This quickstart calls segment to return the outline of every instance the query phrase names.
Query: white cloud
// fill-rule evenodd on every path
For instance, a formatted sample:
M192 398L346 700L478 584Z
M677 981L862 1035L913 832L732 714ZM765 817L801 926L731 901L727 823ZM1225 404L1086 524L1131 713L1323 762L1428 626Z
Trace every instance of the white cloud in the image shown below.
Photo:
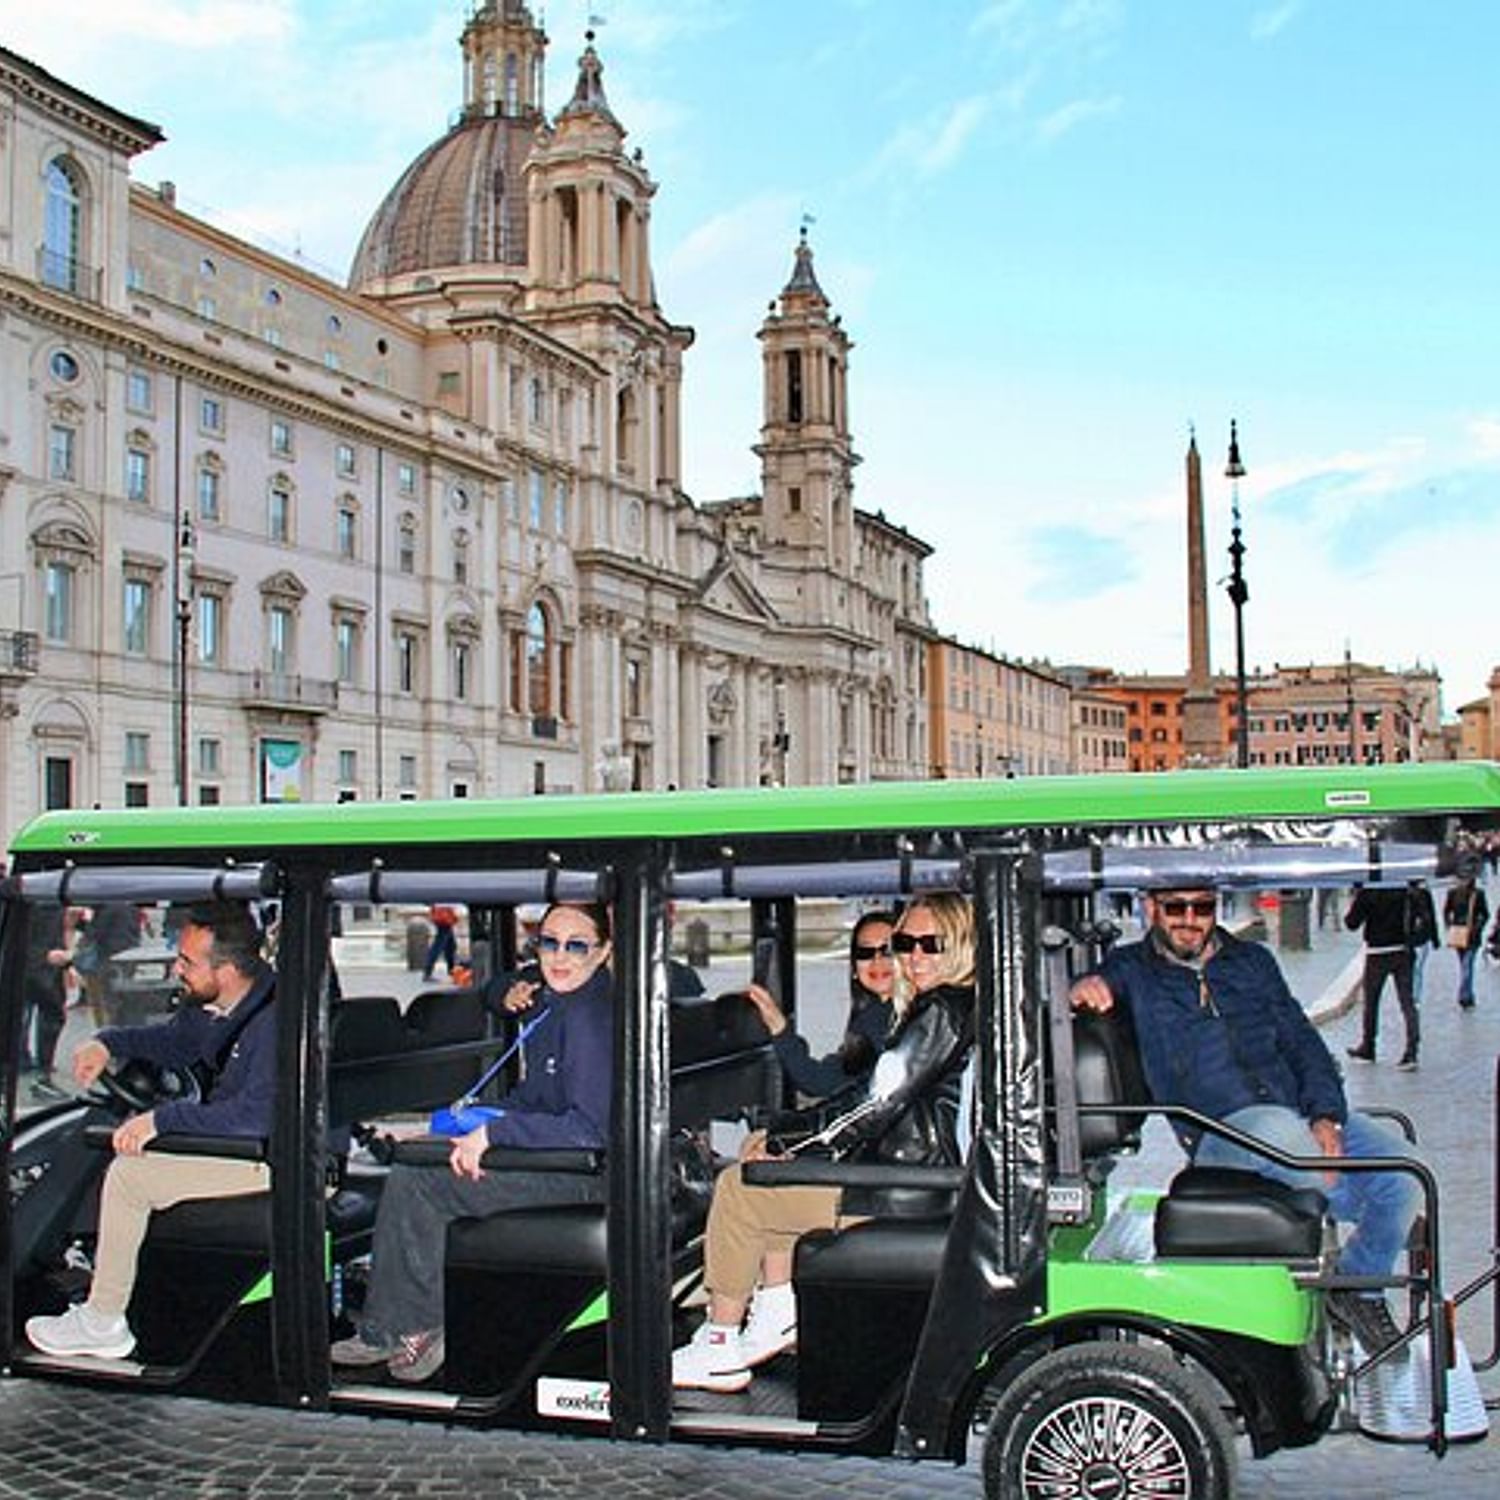
M295 0L106 0L6 0L0 7L7 46L57 72L86 68L117 53L117 48L176 49L209 52L289 40L296 30Z
M1257 42L1270 40L1280 33L1296 16L1301 7L1301 0L1281 0L1281 3L1260 10L1252 16L1250 24L1250 37Z
M992 109L998 95L978 95L958 100L929 112L921 122L903 124L887 139L866 171L868 177L913 173L924 178L936 176L952 167L962 156L966 145Z
M1105 98L1077 99L1051 112L1039 121L1036 128L1037 138L1049 144L1088 120L1111 117L1121 109L1122 99L1118 95Z
M1478 453L1484 457L1500 457L1500 416L1490 415L1483 415L1470 420L1467 431Z

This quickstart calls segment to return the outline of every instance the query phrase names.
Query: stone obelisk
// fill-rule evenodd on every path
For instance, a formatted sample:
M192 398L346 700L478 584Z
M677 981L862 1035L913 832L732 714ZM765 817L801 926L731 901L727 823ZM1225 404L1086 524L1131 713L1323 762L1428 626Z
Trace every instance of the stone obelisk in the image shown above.
M1186 458L1187 492L1187 570L1189 658L1183 712L1183 763L1190 768L1221 764L1225 757L1220 731L1218 707L1211 677L1203 503L1200 459L1194 433L1191 437Z

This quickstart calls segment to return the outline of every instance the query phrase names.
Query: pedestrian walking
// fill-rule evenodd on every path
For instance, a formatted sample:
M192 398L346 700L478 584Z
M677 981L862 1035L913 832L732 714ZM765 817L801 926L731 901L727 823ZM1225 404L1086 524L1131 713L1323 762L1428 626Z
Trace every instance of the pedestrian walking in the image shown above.
M1351 932L1363 929L1365 948L1362 1030L1360 1042L1346 1051L1355 1062L1376 1062L1380 1003L1387 980L1393 981L1405 1025L1405 1046L1396 1067L1408 1071L1417 1068L1420 1043L1420 1021L1414 994L1410 892L1405 888L1358 887L1343 922Z
M1475 1005L1474 972L1484 926L1490 914L1485 891L1477 884L1477 870L1472 870L1459 878L1449 890L1444 905L1445 943L1457 953L1460 968L1457 1001L1461 1008L1470 1009Z

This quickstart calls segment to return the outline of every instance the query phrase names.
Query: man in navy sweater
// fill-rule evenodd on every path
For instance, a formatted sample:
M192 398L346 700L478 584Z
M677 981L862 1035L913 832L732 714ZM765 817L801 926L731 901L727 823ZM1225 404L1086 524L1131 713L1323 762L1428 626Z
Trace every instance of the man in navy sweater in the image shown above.
M167 1066L206 1065L214 1079L204 1100L174 1100L126 1120L113 1132L114 1157L102 1184L94 1275L88 1299L57 1317L32 1317L26 1324L27 1339L43 1353L66 1357L126 1358L136 1342L126 1319L141 1244L152 1212L186 1200L243 1195L270 1189L269 1167L263 1162L143 1153L155 1136L173 1133L262 1138L270 1134L275 1088L274 974L260 957L260 932L245 905L222 901L188 909L180 929L176 970L186 1002L166 1024L104 1029L76 1049L72 1065L77 1083L90 1086L114 1058L135 1058Z
M1156 891L1145 898L1149 928L1144 940L1113 950L1097 972L1077 980L1070 995L1074 1006L1103 1012L1122 1002L1130 1013L1150 1094L1159 1103L1190 1107L1292 1155L1337 1157L1410 1156L1403 1137L1366 1115L1349 1111L1338 1066L1288 987L1272 954L1261 945L1236 939L1217 925L1217 896L1211 888ZM1326 1192L1334 1218L1354 1226L1341 1251L1338 1270L1350 1276L1389 1277L1415 1217L1420 1193L1415 1177L1399 1172L1311 1173L1290 1170L1213 1135L1178 1128L1179 1137L1197 1165L1240 1168ZM1383 1295L1341 1290L1331 1295L1328 1308L1373 1355L1399 1337Z

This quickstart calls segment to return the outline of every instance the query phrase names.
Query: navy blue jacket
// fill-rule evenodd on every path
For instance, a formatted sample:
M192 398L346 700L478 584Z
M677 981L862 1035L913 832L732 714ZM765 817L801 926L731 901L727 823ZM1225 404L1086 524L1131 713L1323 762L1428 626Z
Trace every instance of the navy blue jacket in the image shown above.
M523 1015L522 1024L535 1024L522 1049L525 1075L521 1082L497 1101L504 1113L486 1125L490 1144L526 1148L602 1148L608 1145L612 1105L614 1025L613 976L602 967L580 989L562 995L543 987L535 992L534 1006Z
M152 1113L157 1132L264 1138L271 1134L276 1080L275 1045L274 971L263 966L248 994L222 1019L197 1006L181 1006L166 1023L100 1030L98 1038L114 1057L129 1057L174 1067L206 1064L215 1075L206 1100L174 1100L156 1106ZM220 1057L232 1035L228 1053Z
M1118 948L1109 955L1099 970L1117 1001L1129 1006L1149 1091L1157 1102L1190 1107L1218 1120L1251 1105L1266 1103L1288 1106L1309 1121L1325 1118L1342 1123L1348 1114L1341 1075L1327 1047L1288 988L1275 959L1266 948L1217 931L1218 949L1203 969L1203 993L1196 971L1165 959L1149 939Z
M795 1088L812 1098L824 1098L868 1075L888 1041L895 1012L894 1004L873 999L852 1016L848 1033L859 1044L852 1071L842 1051L836 1051L820 1059L814 1059L806 1040L789 1027L772 1038L772 1046L780 1064Z

